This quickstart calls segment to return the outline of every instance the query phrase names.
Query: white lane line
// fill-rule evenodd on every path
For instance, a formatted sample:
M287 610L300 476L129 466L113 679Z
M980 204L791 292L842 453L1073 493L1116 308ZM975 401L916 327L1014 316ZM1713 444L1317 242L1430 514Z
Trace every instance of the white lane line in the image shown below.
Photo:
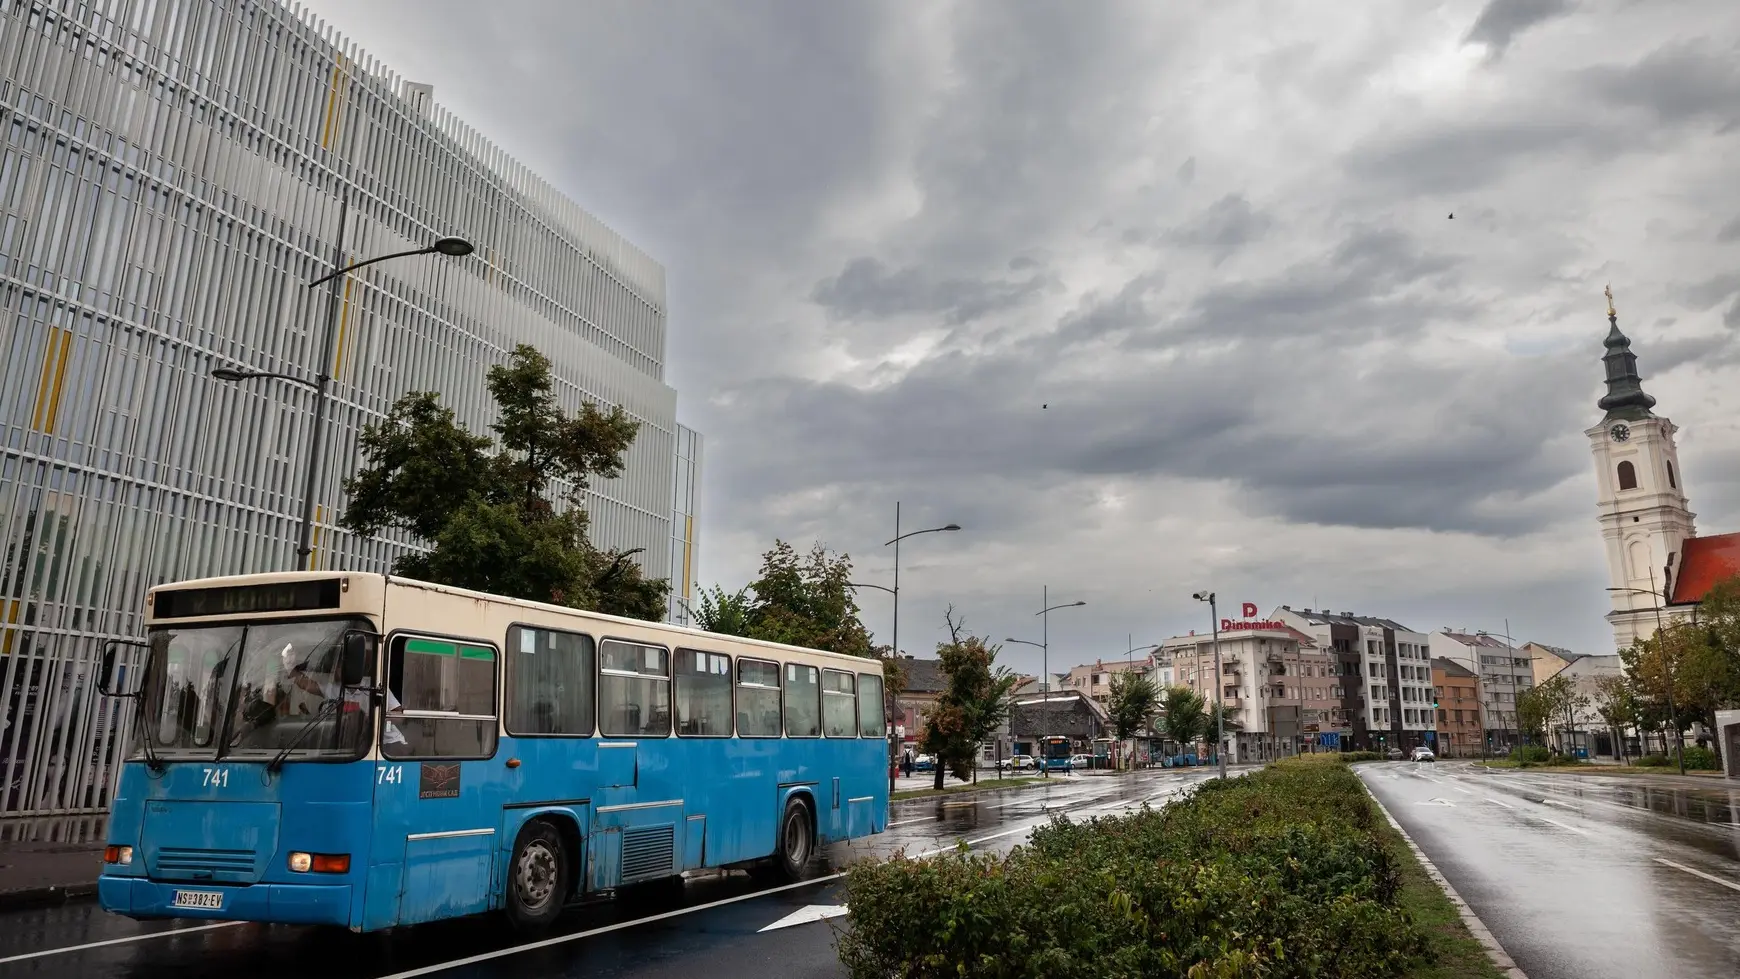
M1536 816L1535 818L1541 821L1585 836L1589 835L1588 831L1544 817Z
M1493 804L1500 806L1507 809L1514 809L1515 807L1511 805L1487 796L1486 801Z
M1458 786L1451 786L1454 790L1467 795L1473 795L1474 793L1467 789L1462 788Z
M1721 878L1664 858L1657 857L1653 860L1659 863L1712 882L1736 891L1740 891L1740 884Z
M921 817L891 822L887 824L887 828L891 828L903 825L920 822L933 821L940 819L942 817L933 815L931 816Z
M0 964L20 961L114 945L237 926L248 922L230 921L181 928L177 928L141 935L94 942L73 946L37 951L0 958Z
M1576 811L1579 807L1557 800L1549 798L1543 798L1543 804L1549 804Z

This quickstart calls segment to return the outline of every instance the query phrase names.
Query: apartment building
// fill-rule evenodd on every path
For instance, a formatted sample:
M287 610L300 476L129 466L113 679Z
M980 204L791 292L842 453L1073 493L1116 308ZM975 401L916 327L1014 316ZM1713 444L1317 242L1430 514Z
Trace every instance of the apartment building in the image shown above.
M1112 678L1118 673L1129 672L1145 672L1149 667L1151 660L1148 654L1131 660L1118 660L1110 663L1098 659L1094 663L1075 666L1066 673L1060 674L1056 690L1079 692L1102 705L1107 703L1110 694Z
M1433 708L1429 637L1390 619L1324 610L1302 609L1282 606L1269 617L1304 634L1331 659L1339 715L1347 720L1340 730L1342 747L1357 750L1410 749L1435 743L1436 716Z
M1437 746L1435 750L1439 757L1479 757L1485 752L1485 739L1478 674L1457 662L1444 658L1434 658L1431 662L1437 706Z
M1447 629L1430 634L1431 657L1452 660L1477 673L1480 681L1485 732L1495 753L1507 753L1519 740L1516 712L1517 696L1534 686L1532 661L1527 653L1509 644L1504 638L1481 632L1471 634Z
M1169 671L1172 682L1193 688L1211 703L1218 699L1227 709L1226 758L1235 763L1265 761L1298 753L1317 740L1320 733L1337 729L1337 684L1330 674L1334 659L1312 639L1278 622L1263 622L1260 627L1224 632L1219 637L1221 669L1218 679L1215 673L1215 646L1213 636L1193 633L1167 640L1156 655L1156 670Z

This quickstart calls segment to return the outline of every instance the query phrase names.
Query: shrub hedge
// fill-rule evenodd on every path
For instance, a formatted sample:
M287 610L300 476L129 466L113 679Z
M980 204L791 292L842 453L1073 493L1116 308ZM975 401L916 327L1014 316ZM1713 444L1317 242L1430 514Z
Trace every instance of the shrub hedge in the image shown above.
M1188 797L1159 810L1077 824L1060 818L1034 832L1031 842L1005 855L959 852L928 860L893 859L858 864L848 873L846 889L853 927L840 938L840 957L854 979L961 977L1058 979L1288 977L1396 977L1425 954L1424 936L1396 901L1400 880L1396 858L1378 836L1380 817L1355 776L1335 755L1288 761L1236 779L1205 782Z
M1341 761L1348 762L1377 761L1386 760L1386 754L1374 751L1352 751L1350 752L1341 752L1339 756Z

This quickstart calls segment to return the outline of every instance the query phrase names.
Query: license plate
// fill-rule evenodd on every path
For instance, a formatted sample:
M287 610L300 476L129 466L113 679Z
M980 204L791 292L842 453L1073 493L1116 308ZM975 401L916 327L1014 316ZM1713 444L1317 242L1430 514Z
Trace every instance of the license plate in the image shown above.
M172 903L172 907L213 910L221 910L223 902L223 892L175 890Z

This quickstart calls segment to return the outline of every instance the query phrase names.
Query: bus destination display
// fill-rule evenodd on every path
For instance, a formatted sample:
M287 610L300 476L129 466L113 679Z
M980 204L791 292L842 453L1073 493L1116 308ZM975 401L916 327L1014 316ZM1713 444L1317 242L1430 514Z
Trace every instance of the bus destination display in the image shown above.
M155 593L154 614L156 618L181 618L332 609L340 608L340 584L338 578L311 581L296 581L225 587L160 591Z

